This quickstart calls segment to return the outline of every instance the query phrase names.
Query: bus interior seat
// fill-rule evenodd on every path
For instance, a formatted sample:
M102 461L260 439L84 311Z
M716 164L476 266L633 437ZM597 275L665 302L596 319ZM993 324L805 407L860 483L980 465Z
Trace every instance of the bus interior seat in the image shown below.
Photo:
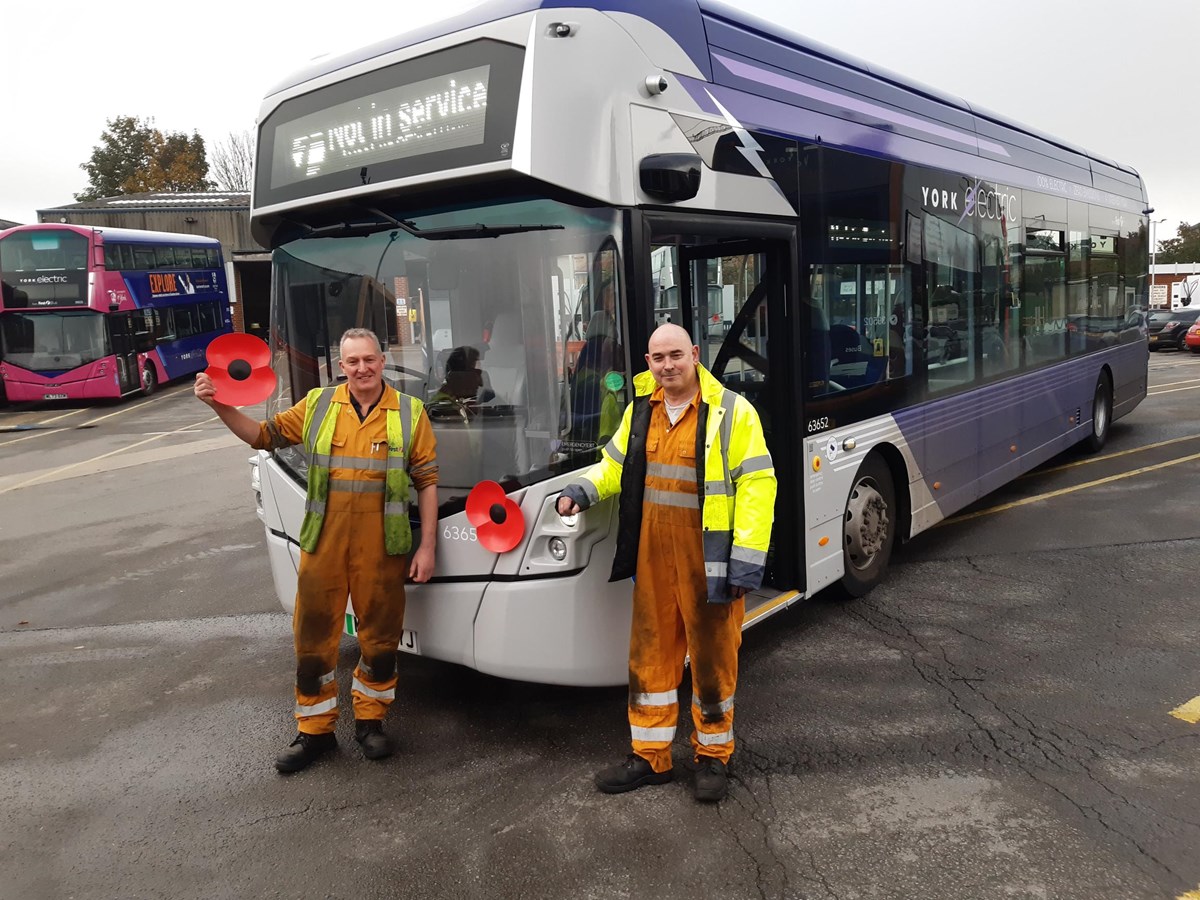
M875 356L871 342L851 326L843 324L832 324L829 329L831 375L836 372L836 380L839 386L846 388L864 387L882 380L886 373L887 355Z
M494 322L490 337L489 348L483 363L499 404L523 405L524 400L526 373L526 352L522 337L519 321L512 312L498 314Z

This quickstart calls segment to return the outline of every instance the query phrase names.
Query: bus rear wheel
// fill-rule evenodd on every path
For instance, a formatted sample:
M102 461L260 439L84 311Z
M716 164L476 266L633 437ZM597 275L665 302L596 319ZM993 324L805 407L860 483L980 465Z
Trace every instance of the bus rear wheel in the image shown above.
M1112 416L1113 393L1107 374L1101 374L1098 379L1094 393L1091 434L1083 442L1086 450L1090 452L1098 452L1104 447L1109 433Z
M141 380L141 391L144 396L149 396L153 394L157 386L157 375L153 364L148 360L143 363L143 370Z
M862 597L882 581L893 547L897 522L897 508L891 471L881 457L872 454L863 461L847 500L844 517L843 551L844 557L844 574L840 583L842 590L851 597Z

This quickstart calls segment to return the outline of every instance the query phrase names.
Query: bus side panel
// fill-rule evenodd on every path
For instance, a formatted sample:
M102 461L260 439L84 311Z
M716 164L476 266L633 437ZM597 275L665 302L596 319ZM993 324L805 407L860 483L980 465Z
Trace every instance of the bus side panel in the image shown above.
M1149 350L1143 327L1140 340L1132 341L1111 354L1110 360L1114 394L1113 415L1114 421L1131 412L1147 395Z
M925 458L918 457L918 464L927 482L933 489L943 515L948 507L959 508L973 501L977 497L981 446L977 410L984 399L976 396L958 395L945 400L932 402L925 407ZM895 416L905 433L911 431L902 412Z
M1083 356L1048 368L894 414L901 431L914 443L915 457L925 488L936 501L939 515L922 514L922 501L913 484L913 535L1081 441L1090 433L1094 388L1106 364L1116 372L1122 372L1131 395L1124 405L1131 409L1142 397L1133 390L1140 381L1136 370L1146 352L1141 344L1132 344L1114 353ZM917 445L918 436L924 436L923 451Z

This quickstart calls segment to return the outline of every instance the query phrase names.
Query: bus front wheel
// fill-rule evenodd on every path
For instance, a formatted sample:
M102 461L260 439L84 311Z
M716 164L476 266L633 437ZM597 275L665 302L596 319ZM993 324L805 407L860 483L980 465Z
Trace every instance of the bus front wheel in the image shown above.
M149 396L153 394L157 386L157 375L153 364L148 360L144 362L141 383L142 395Z
M1102 373L1099 377L1095 388L1092 417L1092 427L1090 435L1084 440L1084 446L1088 452L1098 452L1104 447L1109 433L1112 416L1113 394L1107 374Z
M863 597L882 580L890 558L897 525L897 508L891 471L880 456L872 455L865 459L857 474L846 503L843 540L844 572L840 585L844 592L851 597Z

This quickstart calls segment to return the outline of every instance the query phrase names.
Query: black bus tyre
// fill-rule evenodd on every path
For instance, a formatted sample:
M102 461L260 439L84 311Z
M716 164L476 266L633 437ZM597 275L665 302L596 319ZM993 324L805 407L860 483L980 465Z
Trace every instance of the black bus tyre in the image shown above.
M158 383L156 370L153 364L147 360L144 364L141 381L141 393L145 396L149 396L153 394L156 389Z
M882 581L890 558L897 525L897 507L891 471L879 455L869 455L861 465L847 499L843 522L843 548L844 574L840 583L843 592L853 598L862 597Z
M1107 440L1111 424L1113 397L1112 390L1107 374L1102 373L1098 379L1093 400L1092 427L1090 435L1083 442L1084 446L1088 452L1098 452L1103 448Z

